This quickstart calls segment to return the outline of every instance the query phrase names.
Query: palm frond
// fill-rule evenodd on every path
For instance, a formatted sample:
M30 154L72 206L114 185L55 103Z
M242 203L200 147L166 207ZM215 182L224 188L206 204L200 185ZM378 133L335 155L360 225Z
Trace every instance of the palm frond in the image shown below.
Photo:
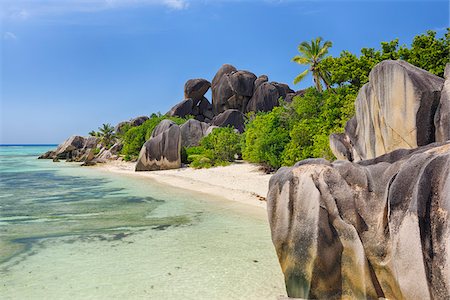
M294 78L294 84L296 84L300 82L300 81L304 79L304 77L308 74L309 70L310 69L307 69Z
M298 55L297 55L292 58L292 61L302 65L304 64L308 64L310 63L310 59L306 57Z
M332 42L330 41L326 41L321 48L318 54L318 57L321 58L328 53L329 48L333 47L332 46Z

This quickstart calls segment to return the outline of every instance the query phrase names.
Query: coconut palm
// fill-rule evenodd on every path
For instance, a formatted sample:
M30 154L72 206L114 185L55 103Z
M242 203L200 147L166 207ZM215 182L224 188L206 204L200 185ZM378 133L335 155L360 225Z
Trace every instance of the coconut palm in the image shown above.
M109 148L113 143L116 137L116 136L114 132L114 128L111 124L107 123L109 124L102 124L102 127L99 127L99 130L98 135L100 138L101 143L104 147Z
M89 135L94 137L98 137L99 135L99 133L93 130L89 132Z
M322 45L322 39L323 38L319 37L309 43L305 41L298 46L298 50L301 54L293 57L292 61L297 63L301 65L309 65L309 68L304 71L297 76L294 80L294 84L296 84L302 80L311 71L315 85L317 90L321 92L323 90L321 81L323 81L327 89L331 88L329 84L330 80L330 73L320 64L321 60L325 57L328 52L328 49L333 46L331 41L325 41Z

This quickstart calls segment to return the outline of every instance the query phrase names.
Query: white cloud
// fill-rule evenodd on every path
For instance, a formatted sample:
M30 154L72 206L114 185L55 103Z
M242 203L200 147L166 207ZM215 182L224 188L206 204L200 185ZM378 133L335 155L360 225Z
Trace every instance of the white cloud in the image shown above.
M3 39L8 40L17 40L17 36L14 33L10 32L5 32L3 36Z
M190 0L43 0L39 1L27 0L0 0L0 16L12 19L26 19L32 16L45 15L64 14L74 12L80 12L89 13L107 10L111 10L132 7L142 7L155 6L165 7L174 10L179 10L188 9Z
M180 10L188 8L189 4L187 1L183 0L165 0L163 1L165 5L173 9Z

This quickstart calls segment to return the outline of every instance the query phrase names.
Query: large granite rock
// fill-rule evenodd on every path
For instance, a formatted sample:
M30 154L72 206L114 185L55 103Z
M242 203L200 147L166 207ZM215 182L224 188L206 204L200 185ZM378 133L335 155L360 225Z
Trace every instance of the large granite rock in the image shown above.
M450 140L450 64L447 64L445 70L445 80L443 88L441 92L441 96L438 108L435 117L434 121L436 129L436 141L439 142Z
M214 118L211 123L211 125L220 127L224 127L231 126L238 130L241 134L244 131L245 127L245 116L238 110L234 109L230 109L225 111L214 117Z
M216 115L228 109L236 109L244 112L246 108L248 101L253 96L254 84L257 78L254 74L248 71L238 70L230 65L223 65L216 74L212 82L212 99L213 111Z
M255 112L262 111L264 112L271 111L274 107L279 105L279 99L281 95L279 94L280 87L278 88L273 84L266 82L262 82L259 86L255 91L246 108L247 112L253 111Z
M149 117L145 116L140 116L135 118L131 120L130 119L130 124L132 127L136 127L142 125L145 121L149 120Z
M371 160L354 163L346 161L329 162L323 159L316 159L299 162L293 167L280 169L270 180L267 202L272 238L285 279L287 292L290 297L309 299L450 299L450 142L443 144L434 144L410 150L406 149L398 150Z
M115 127L115 132L118 134L123 134L126 127L134 127L142 125L143 123L149 119L149 117L145 116L141 116L134 118L129 121L125 121L118 123Z
M209 124L193 119L191 119L186 122L180 126L182 147L189 147L198 146L200 141L206 134L207 129L210 127Z
M189 98L184 100L172 107L166 115L173 117L179 117L183 118L187 116L192 114L193 107L194 105L194 101Z
M185 83L184 90L184 95L186 99L190 98L194 101L194 105L195 105L203 98L205 94L211 86L211 83L205 79L190 79Z
M180 127L171 121L167 120L163 120L154 130L151 137L143 146L140 152L138 160L135 169L137 171L146 171L163 170L181 168L181 132Z
M441 104L442 117L435 118L436 110L440 102L446 99L440 99L441 90L444 82L442 78L402 61L392 61L388 60L380 63L374 67L369 76L369 82L361 88L355 102L356 114L346 125L345 133L350 141L352 157L356 161L362 159L370 159L400 148L406 148L410 149L425 145L436 141L435 120L440 128L445 128L446 118L446 104ZM338 144L338 140L332 142Z
M124 122L120 122L115 126L114 131L118 134L120 135L121 134L125 133L125 128L126 128L132 125L130 125L130 121L122 121Z
M54 150L49 151L39 157L39 159L55 159L55 161L61 159L65 159L71 161L82 161L86 160L91 149L93 149L97 147L99 143L99 138L90 136L91 137L73 136L65 141L61 144Z

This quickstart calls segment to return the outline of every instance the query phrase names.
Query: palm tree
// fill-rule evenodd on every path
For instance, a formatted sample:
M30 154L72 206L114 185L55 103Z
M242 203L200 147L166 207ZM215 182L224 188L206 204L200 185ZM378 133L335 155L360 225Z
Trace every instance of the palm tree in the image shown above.
M100 138L101 142L104 147L108 148L112 145L114 140L115 140L116 136L114 132L114 128L111 124L107 123L109 124L102 124L102 127L99 127L99 131L98 135Z
M323 90L321 80L325 83L326 88L329 89L330 87L330 73L320 64L321 60L325 57L328 52L328 49L333 46L331 41L325 41L322 46L322 39L323 38L319 37L309 43L305 41L298 46L298 50L301 54L293 57L292 61L297 63L301 65L309 65L309 68L304 71L297 76L294 80L294 84L297 84L299 82L311 71L316 88L320 92Z
M99 133L93 130L89 132L89 135L94 137L98 137L99 135Z

